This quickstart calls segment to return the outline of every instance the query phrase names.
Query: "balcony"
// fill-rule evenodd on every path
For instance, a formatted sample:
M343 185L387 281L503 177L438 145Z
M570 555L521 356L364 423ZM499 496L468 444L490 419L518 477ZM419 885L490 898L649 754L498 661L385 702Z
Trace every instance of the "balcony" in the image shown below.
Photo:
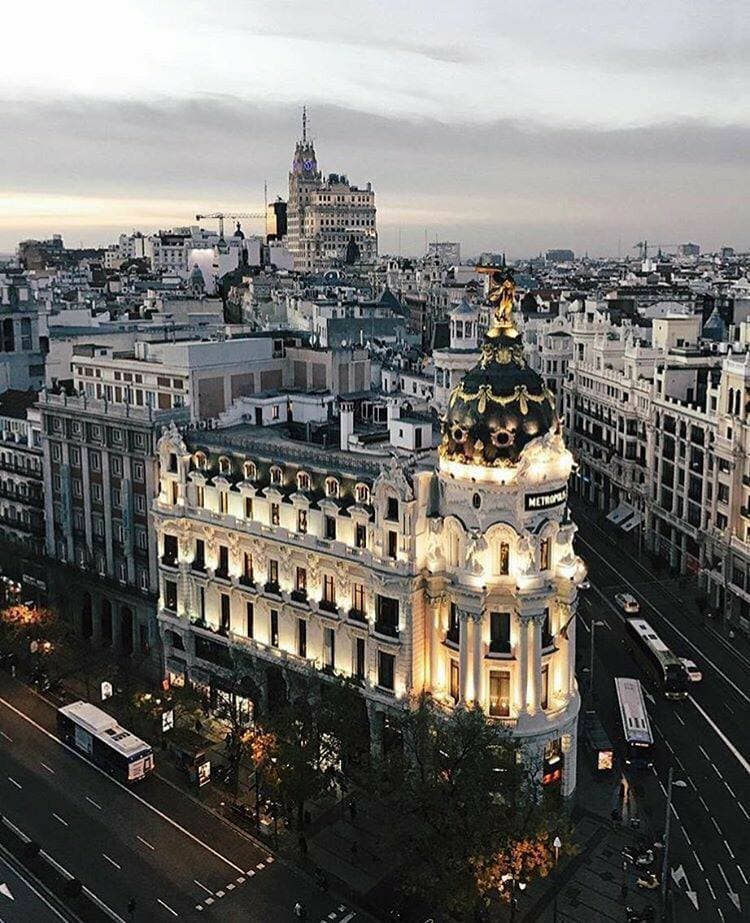
M386 622L376 622L374 628L375 633L385 637L397 640L399 639L399 632L398 627Z
M291 592L290 597L292 601L300 603L307 603L307 590L301 589L296 589Z
M456 626L452 626L447 630L445 639L446 643L457 646L459 646L460 642L460 629L458 625L454 625Z
M367 624L367 617L364 611L352 608L347 614L347 620L360 624Z
M512 651L510 641L500 640L495 640L489 642L488 651L490 655L504 655L506 656L511 655Z
M191 563L191 570L197 573L201 573L205 574L206 570L205 560L196 560Z
M318 606L321 611L330 613L334 615L338 615L338 607L335 601L332 601L323 599L319 601L319 606Z
M160 559L161 565L172 568L177 568L178 564L176 555L162 555Z
M254 579L252 575L246 574L242 574L239 578L238 582L240 586L251 588L255 588L256 584Z
M267 593L279 596L281 595L279 586L278 582L269 581L264 585L264 589Z

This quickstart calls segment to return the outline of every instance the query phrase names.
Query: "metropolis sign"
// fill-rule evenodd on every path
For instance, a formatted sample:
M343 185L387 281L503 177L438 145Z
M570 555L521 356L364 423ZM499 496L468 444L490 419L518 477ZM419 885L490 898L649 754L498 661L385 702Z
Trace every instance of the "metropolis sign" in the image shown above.
M548 509L557 506L566 502L567 498L567 487L563 487L556 490L543 493L525 494L525 511L535 511Z

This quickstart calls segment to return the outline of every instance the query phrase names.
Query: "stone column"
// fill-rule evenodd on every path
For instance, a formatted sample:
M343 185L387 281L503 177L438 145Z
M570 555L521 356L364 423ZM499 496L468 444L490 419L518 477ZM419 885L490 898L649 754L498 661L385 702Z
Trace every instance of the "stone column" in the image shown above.
M473 624L466 611L460 609L459 616L460 627L459 650L459 704L466 704L467 699L468 683L469 645L470 645L469 630L469 626Z
M528 659L527 654L528 648L527 619L517 615L515 620L518 637L516 650L517 689L516 693L518 712L524 715L527 711L527 693Z
M482 655L483 649L482 638L483 618L482 613L477 613L473 619L473 682L474 690L473 695L474 703L484 708L483 669L483 660Z
M577 732L575 725L569 732L562 735L561 740L561 744L563 756L563 767L562 794L564 798L568 798L575 792L577 773L577 748L576 744Z
M541 627L540 616L533 616L527 623L528 641L527 656L528 660L527 675L527 701L529 713L536 714L540 709L541 657Z
M437 599L433 602L429 603L432 608L429 621L431 629L429 640L430 648L430 687L435 694L439 688L439 666L441 650L441 646L440 642L442 634L442 614L443 604L442 599Z
M566 654L567 660L566 665L568 678L567 687L569 696L574 695L575 686L576 682L575 677L575 667L576 637L577 631L576 629L577 617L570 620L567 629L568 640L566 646Z

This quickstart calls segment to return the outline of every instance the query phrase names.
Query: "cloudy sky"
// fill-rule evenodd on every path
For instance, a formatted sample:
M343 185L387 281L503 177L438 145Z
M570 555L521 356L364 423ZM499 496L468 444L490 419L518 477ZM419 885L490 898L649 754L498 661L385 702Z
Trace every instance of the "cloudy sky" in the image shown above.
M426 236L461 240L466 254L489 248L521 257L557 245L597 254L625 252L641 238L666 244L691 239L711 248L725 244L750 249L750 55L750 20L744 0L579 1L575 0L410 1L310 0L124 0L114 6L88 0L38 0L4 7L0 86L0 250L12 249L19 238L62 232L70 244L109 242L120 232L190 223L198 210L254 210L262 204L265 179L271 196L286 194L287 174L304 102L323 171L346 172L355 183L374 182L382 251L421 253Z

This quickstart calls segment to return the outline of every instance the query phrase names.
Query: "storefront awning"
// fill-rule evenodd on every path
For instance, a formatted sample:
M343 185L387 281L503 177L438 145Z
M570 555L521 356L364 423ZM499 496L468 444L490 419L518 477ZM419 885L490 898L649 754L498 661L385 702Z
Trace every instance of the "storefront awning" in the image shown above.
M608 514L607 519L627 532L635 528L642 520L641 516L632 505L624 502L618 505L615 509Z
M629 532L638 526L642 522L642 518L640 514L635 511L632 516L621 524L621 527L624 531Z

